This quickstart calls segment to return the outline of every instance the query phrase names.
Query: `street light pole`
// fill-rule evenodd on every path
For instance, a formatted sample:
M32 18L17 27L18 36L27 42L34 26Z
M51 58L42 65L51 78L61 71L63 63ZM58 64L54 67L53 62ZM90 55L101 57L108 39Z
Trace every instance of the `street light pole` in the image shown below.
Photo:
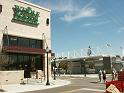
M57 70L57 75L59 75L59 62L56 62Z
M47 80L46 85L50 85L49 80L49 73L48 60L48 56L49 50L47 46L46 50L47 56Z
M54 60L54 80L56 80L55 71L55 67L56 63L55 62L56 58L52 59Z
M86 62L84 58L84 77L86 77Z

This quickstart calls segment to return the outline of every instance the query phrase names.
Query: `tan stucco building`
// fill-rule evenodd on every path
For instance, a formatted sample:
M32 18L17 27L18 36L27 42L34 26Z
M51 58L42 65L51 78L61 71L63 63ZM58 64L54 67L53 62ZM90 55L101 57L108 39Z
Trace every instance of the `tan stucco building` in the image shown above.
M3 77L3 81L7 80L8 82L11 81L13 82L12 77L14 76L14 72L19 74L18 76L14 77L15 80L19 82L19 80L23 78L24 76L24 70L25 68L31 71L37 71L35 70L42 71L44 75L40 75L45 77L47 74L46 75L47 70L47 66L46 47L48 47L51 51L51 36L50 17L50 12L52 11L46 8L35 5L27 2L23 0L0 0L0 44L1 54L6 60L1 59L0 70L0 75L1 81ZM48 57L50 62L51 57L51 53L50 52ZM50 71L51 64L49 64L49 74L51 74ZM1 61L6 61L4 62ZM7 73L12 73L10 74ZM8 79L10 79L11 77L11 80Z

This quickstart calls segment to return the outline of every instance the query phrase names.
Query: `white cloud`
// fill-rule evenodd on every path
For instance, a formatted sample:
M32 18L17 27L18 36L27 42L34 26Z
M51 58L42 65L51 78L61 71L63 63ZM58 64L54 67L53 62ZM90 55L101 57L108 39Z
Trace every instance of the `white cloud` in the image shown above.
M120 32L118 33L124 32L124 27L121 27L118 32Z
M63 17L60 18L63 20L69 22L82 18L87 17L91 17L96 16L96 9L92 7L89 7L92 5L93 1L93 0L90 2L82 8L80 10L80 8L73 5L71 6L72 8L71 7L72 10L65 13ZM69 7L68 6L68 8L69 8Z
M63 17L62 15L60 19L64 21L69 22L82 18L87 17L91 17L96 16L96 9L93 7L90 6L93 4L94 0L92 0L88 3L85 5L81 5L84 7L82 7L78 4L76 3L72 0L58 0L60 1L56 0L53 2L49 1L51 0L46 0L44 1L38 0L37 3L41 5L51 9L55 12L59 12L63 13ZM37 2L35 0L31 0L29 1L35 2Z
M59 12L65 12L63 13L71 12L78 11L78 8L73 6L73 2L69 1L71 2L66 2L68 1L64 2L60 2L56 5L52 5L51 7L54 11Z
M96 13L94 8L90 8L86 9L82 8L82 9L76 12L70 12L65 14L61 19L68 22L76 20L82 18L87 17L91 17L96 16Z
M110 20L105 20L107 21L96 22L86 23L81 26L94 26L94 27L103 25L107 24L111 22Z
M108 20L106 21L102 21L98 23L94 24L94 26L98 26L110 23L112 21Z
M82 25L84 26L91 26L93 24L87 23L85 24Z
M42 0L37 0L37 3L41 5L42 6L49 8L54 11L57 12L70 12L77 11L77 8L73 6L76 6L74 5L72 0L61 0L57 1L59 0L54 0L54 2L53 2L50 0L40 1ZM31 0L29 1L36 2L35 0Z

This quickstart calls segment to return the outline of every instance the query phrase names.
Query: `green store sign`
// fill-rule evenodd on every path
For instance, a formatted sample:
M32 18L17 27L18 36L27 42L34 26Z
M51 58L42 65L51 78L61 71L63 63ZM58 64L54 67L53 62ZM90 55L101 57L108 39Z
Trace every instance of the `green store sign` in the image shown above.
M22 22L33 25L37 26L39 24L38 21L39 15L40 13L33 10L29 7L26 8L18 6L19 5L15 5L15 7L13 7L14 14L13 15L12 21L18 21Z

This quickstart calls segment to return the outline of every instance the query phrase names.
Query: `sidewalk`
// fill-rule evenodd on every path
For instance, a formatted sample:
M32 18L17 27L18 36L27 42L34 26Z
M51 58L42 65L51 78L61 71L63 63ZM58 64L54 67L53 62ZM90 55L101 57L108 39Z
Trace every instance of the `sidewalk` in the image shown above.
M41 82L39 81L40 82L29 81L29 83L24 85L16 84L2 85L2 89L6 92L1 92L0 90L0 93L17 93L29 91L41 90L46 89L57 87L67 85L71 83L70 81L57 79L58 80L52 80L50 81L50 85L46 85L46 82L39 83ZM0 87L1 89L1 85Z
M71 83L70 81L66 80L62 80L58 79L54 80L50 80L50 85L46 85L46 81L45 81L41 83L41 80L37 81L39 80L29 79L28 84L22 85L18 84L14 84L2 85L2 89L6 92L1 92L0 90L0 93L17 93L29 91L41 90L46 89L57 87L67 85ZM62 75L60 76L75 78L82 77L83 79L84 75L74 75L70 74L72 75ZM86 77L94 78L98 78L98 75L96 74L87 74ZM106 76L111 76L109 74ZM1 86L0 84L0 88L1 90ZM27 82L26 79L25 82Z
M81 77L79 78L84 77L85 77L84 74L80 75L81 74L65 74L67 75L62 74L61 76L70 77L76 78L77 77ZM98 78L98 74L86 74L86 77L93 78ZM111 74L106 74L107 77L111 77Z

